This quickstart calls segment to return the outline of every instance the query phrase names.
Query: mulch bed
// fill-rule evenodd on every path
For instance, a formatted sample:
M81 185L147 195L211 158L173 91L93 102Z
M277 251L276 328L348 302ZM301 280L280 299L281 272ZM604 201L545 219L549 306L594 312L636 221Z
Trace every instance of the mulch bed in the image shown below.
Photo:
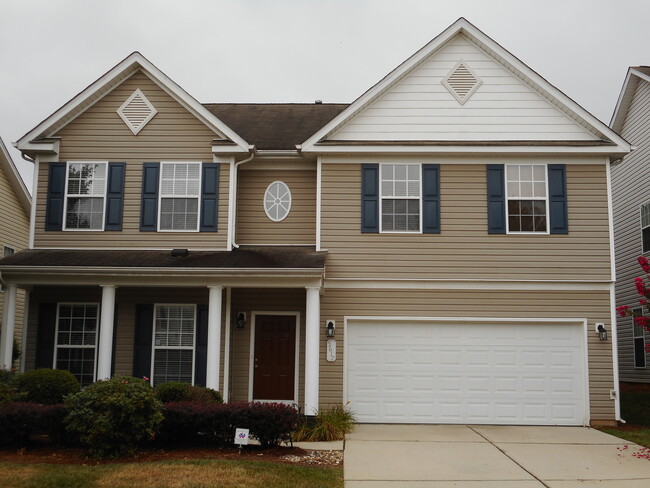
M122 463L140 463L161 461L206 459L260 461L301 465L301 466L336 467L342 465L342 451L317 451L307 450L295 447L279 447L262 450L259 446L245 446L240 454L237 448L182 448L170 450L158 449L144 449L137 452L134 456L115 459L99 460L88 457L85 450L74 448L61 448L45 446L9 450L5 449L0 450L0 462L31 464L64 464L87 465Z

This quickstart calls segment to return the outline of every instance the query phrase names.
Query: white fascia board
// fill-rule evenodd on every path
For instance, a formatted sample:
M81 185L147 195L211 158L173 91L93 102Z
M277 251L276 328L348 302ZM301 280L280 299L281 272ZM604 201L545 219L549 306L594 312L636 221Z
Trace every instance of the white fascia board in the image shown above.
M315 145L310 152L321 154L343 154L347 153L358 154L366 153L371 154L381 153L404 154L495 154L511 153L532 154L574 154L615 155L622 156L630 152L617 146L455 146L432 146L428 145L416 146L409 146L401 145L387 146L379 145L375 146L329 145Z
M124 79L140 69L178 102L205 124L219 134L233 141L246 152L249 145L244 140L159 69L138 52L134 52L77 95L16 142L16 147L21 150L29 150L27 144L44 134L54 126L76 111L83 112L85 105L91 105L104 95L102 91L115 79L119 77Z
M2 157L0 157L0 167L2 167L15 194L29 218L31 211L32 202L30 194L11 157L2 139L0 137L0 150Z
M312 152L316 144L345 122L354 116L380 94L386 90L418 65L425 59L447 42L451 38L460 33L464 34L505 65L519 72L525 80L551 99L555 99L567 109L567 114L574 114L574 118L583 121L586 129L601 134L619 146L615 152L630 152L630 144L599 120L497 43L464 18L460 18L453 24L404 62L356 100L347 108L302 144L302 152Z
M627 73L610 123L610 127L617 132L621 130L635 91L640 80L643 80L650 83L650 77L642 72L630 67Z
M211 150L213 154L248 154L249 150L245 149L238 145L213 145Z

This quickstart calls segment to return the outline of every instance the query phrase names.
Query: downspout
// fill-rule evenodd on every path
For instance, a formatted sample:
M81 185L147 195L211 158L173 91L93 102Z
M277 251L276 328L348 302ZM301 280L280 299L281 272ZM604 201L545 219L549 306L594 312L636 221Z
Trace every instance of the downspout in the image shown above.
M238 174L237 170L239 166L252 160L256 154L256 150L255 146L249 146L250 156L242 161L236 162L233 166L230 192L233 204L232 205L232 209L230 217L231 233L231 241L229 244L229 249L234 248L239 248L235 241L236 222L237 204L237 192Z

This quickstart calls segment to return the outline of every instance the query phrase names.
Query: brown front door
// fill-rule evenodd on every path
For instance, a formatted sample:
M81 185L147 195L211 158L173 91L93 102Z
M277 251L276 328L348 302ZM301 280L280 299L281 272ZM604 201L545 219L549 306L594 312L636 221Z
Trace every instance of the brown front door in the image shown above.
M254 400L293 400L295 395L294 391L295 379L295 348L296 316L268 315L256 315L255 320L255 327L253 396Z

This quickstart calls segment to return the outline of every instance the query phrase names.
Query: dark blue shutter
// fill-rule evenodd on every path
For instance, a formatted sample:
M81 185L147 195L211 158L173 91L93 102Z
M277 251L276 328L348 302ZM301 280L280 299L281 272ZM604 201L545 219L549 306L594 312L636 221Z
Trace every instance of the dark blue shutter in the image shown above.
M66 166L66 162L54 162L49 164L49 174L46 212L45 231L60 231L63 227L63 217L65 194Z
M217 163L203 163L202 168L201 210L200 213L200 232L213 231L217 231L217 222L219 175L220 165Z
M440 225L440 168L438 164L422 164L422 183L423 227L422 232L435 234L441 232Z
M121 162L108 162L107 195L105 225L104 229L108 231L122 231L122 220L124 197L125 163Z
M566 183L566 168L564 164L548 164L549 209L550 234L568 234L568 213Z
M134 347L133 376L137 378L151 378L151 372L152 345L153 323L153 313L154 308L152 304L146 304L142 305L136 305L136 315L135 328Z
M506 234L505 208L505 193L504 170L504 165L487 165L487 178L488 232L490 234Z
M362 164L362 205L361 212L362 216L361 233L379 233L379 164Z
M207 366L207 353L208 331L208 320L209 310L207 305L199 305L197 308L197 323L195 345L195 373L194 384L198 386L205 386L206 382Z
M55 341L57 307L57 303L41 303L39 307L37 325L37 337L36 360L35 366L37 369L46 368L53 368L53 364Z
M144 163L143 166L141 203L141 212L140 231L157 231L158 203L158 191L159 183L160 163Z

